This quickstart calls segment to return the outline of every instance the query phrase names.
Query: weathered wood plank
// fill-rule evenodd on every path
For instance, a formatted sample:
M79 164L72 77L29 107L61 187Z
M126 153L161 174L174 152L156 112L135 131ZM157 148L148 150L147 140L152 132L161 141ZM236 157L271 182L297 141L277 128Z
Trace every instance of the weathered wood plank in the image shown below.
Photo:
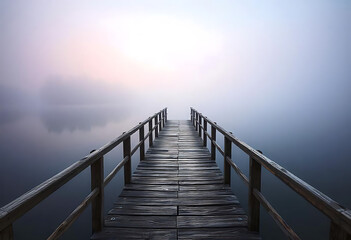
M222 239L227 239L248 240L259 240L260 238L258 234L250 233L247 229L243 228L218 228L202 229L197 228L193 229L179 229L178 232L178 239L200 239L198 240L207 239L211 239L215 240Z
M158 205L156 206L136 205L128 205L122 204L120 205L114 205L114 206L108 213L108 214L113 215L177 215L177 206L162 206Z
M215 206L217 205L209 206L179 206L179 215L192 215L190 216L205 215L244 215L245 211L237 204L232 204L234 205L221 205Z
M177 227L180 228L201 228L222 227L246 227L247 225L247 216L245 215L218 215L214 216L208 215L210 216L177 216Z
M105 226L110 227L134 227L138 226L140 228L155 228L157 225L157 228L176 228L177 226L177 217L175 216L153 216L155 215L149 216L141 216L135 215L131 216L127 215L108 215L105 221Z
M93 235L91 239L94 240L113 240L111 239L118 240L141 239L164 240L164 239L173 240L177 239L177 230L175 229L155 229L133 228L119 228L105 227L104 232L98 233Z

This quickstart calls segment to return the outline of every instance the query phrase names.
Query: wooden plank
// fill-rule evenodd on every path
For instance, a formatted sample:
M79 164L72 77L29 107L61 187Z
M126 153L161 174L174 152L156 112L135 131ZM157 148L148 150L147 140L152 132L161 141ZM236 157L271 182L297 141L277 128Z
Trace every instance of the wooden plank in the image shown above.
M227 239L248 240L257 240L261 239L258 234L253 233L249 232L246 228L214 228L206 229L200 228L196 228L194 229L179 229L178 232L178 239L196 239L200 240L205 239L211 239L215 240L222 239Z
M212 190L226 189L230 189L230 187L226 185L220 184L213 184L209 185L183 185L179 186L179 190L182 191L199 191L203 190L207 191Z
M156 228L156 227L161 229L164 228L176 228L177 226L177 216L141 216L135 215L131 216L127 215L108 215L105 221L105 226L110 227L136 227L136 226L140 228Z
M202 206L179 206L179 215L189 215L193 216L202 215L244 215L245 211L237 204L233 204L231 205L222 205Z
M247 216L245 215L220 215L214 216L208 215L210 216L177 216L177 227L180 228L210 228L215 227L213 228L220 227L218 228L225 227L243 227L247 226Z
M165 185L160 185L136 184L129 184L124 187L125 190L146 190L163 191L176 191L178 190L178 186L176 185L169 185L163 184Z
M201 197L199 198L206 197L213 197L218 196L216 197L229 196L233 196L233 192L228 189L216 190L218 189L216 189L211 191L212 190L194 191L195 190L187 191L179 191L178 193L178 197L188 197L186 198L195 197Z
M114 206L108 213L108 214L117 215L177 215L177 206L163 206L159 205L155 206L135 205L128 205L122 204L120 205L114 205Z
M211 205L223 205L238 204L239 202L235 196L229 196L217 197L215 196L211 198L209 197L205 199L201 198L168 198L146 197L119 197L115 204L118 205L124 204L131 205L143 205L154 206L158 205L169 206L175 205L179 206L181 205L188 206Z
M119 195L122 197L161 197L176 198L178 195L179 194L175 191L145 191L127 190L123 190L121 194Z
M118 228L106 227L103 232L98 233L93 235L91 239L94 240L106 240L117 239L121 240L138 239L150 239L161 240L165 239L172 240L176 240L177 238L177 230L175 229L156 229L134 228Z

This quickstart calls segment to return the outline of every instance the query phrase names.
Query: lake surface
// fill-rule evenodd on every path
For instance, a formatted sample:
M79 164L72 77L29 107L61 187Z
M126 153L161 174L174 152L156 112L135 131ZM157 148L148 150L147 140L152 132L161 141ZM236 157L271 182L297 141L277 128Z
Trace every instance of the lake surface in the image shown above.
M0 182L0 205L2 206L69 166L89 153L92 149L96 149L128 130L152 114L141 111L136 113L107 106L73 107L55 107L32 111L9 109L2 113L0 119L0 151L1 155ZM255 148L262 150L265 155L313 186L348 208L351 208L351 161L349 153L351 146L350 118L346 116L337 122L306 121L302 119L294 121L286 121L272 117L253 118L249 121L238 116L230 119L226 118L222 112L211 110L207 116ZM90 168L83 172L13 224L16 239L43 239L49 236L52 232L84 198L90 192ZM263 169L262 189L265 196L294 230L304 239L328 239L329 220L268 172ZM64 235L64 239L89 239L91 232L89 207ZM262 208L261 231L262 239L283 239L283 235L268 214ZM111 208L114 201L118 196L123 186L123 171L121 171L105 189L105 212ZM247 188L232 170L232 187L243 207L247 210ZM122 150L120 146L105 156L105 177L122 159ZM233 159L248 176L248 157L237 148L233 146ZM223 160L217 152L217 163L223 170ZM137 154L132 160L134 170L138 163ZM223 140L218 133L217 139L223 147ZM137 141L137 134L132 138L133 146ZM171 109L169 109L169 119L173 119Z

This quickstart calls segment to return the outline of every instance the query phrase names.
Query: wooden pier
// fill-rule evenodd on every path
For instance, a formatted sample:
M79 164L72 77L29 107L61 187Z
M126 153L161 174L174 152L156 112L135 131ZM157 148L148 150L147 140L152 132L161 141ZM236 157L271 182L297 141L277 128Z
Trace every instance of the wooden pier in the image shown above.
M224 184L223 176L215 161L211 159L211 155L207 148L203 146L203 142L189 119L188 121L169 121L160 133L133 174L130 184L127 184L114 206L107 215L102 232L95 234L92 239L201 239L231 239L259 239L258 234L249 232L247 226L247 217L238 200L233 194L229 186Z
M351 240L351 210L342 206L298 177L233 135L202 114L191 107L190 120L178 121L167 120L167 107L151 116L120 136L81 159L62 171L6 205L0 208L0 240L14 240L13 223L18 219L84 170L89 167L91 171L91 191L86 197L54 231L48 238L49 240L58 239L68 229L87 207L91 205L91 224L92 239L260 239L260 207L264 207L287 238L297 240L301 239L279 214L261 192L261 168L263 167L330 219L329 240ZM124 188L112 209L104 217L104 188L122 168L124 176ZM247 216L230 188L231 178L231 167L248 188L248 211ZM104 177L104 156L121 143L123 147L123 158L108 175ZM232 159L232 146L237 147L248 155L249 176L245 175ZM138 151L140 156L140 162L135 173L131 172L131 159ZM224 159L223 174L219 169L216 163L216 152ZM139 142L132 146L130 137L138 132ZM220 146L217 141L218 136L224 139L224 147ZM145 152L145 141L149 142L149 150Z

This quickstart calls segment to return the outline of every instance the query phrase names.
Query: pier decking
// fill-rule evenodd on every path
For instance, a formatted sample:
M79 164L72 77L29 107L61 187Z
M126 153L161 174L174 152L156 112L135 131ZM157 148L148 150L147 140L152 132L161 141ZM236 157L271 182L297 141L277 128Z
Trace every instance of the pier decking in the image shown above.
M169 120L145 155L145 159L141 161L132 177L131 184L127 184L105 219L103 231L94 235L91 239L131 239L135 238L142 239L212 239L260 239L258 235L247 230L247 217L238 200L228 185L224 185L223 176L215 161L211 159L211 155L207 148L203 146L203 141L198 135L190 120L186 121L173 121Z

